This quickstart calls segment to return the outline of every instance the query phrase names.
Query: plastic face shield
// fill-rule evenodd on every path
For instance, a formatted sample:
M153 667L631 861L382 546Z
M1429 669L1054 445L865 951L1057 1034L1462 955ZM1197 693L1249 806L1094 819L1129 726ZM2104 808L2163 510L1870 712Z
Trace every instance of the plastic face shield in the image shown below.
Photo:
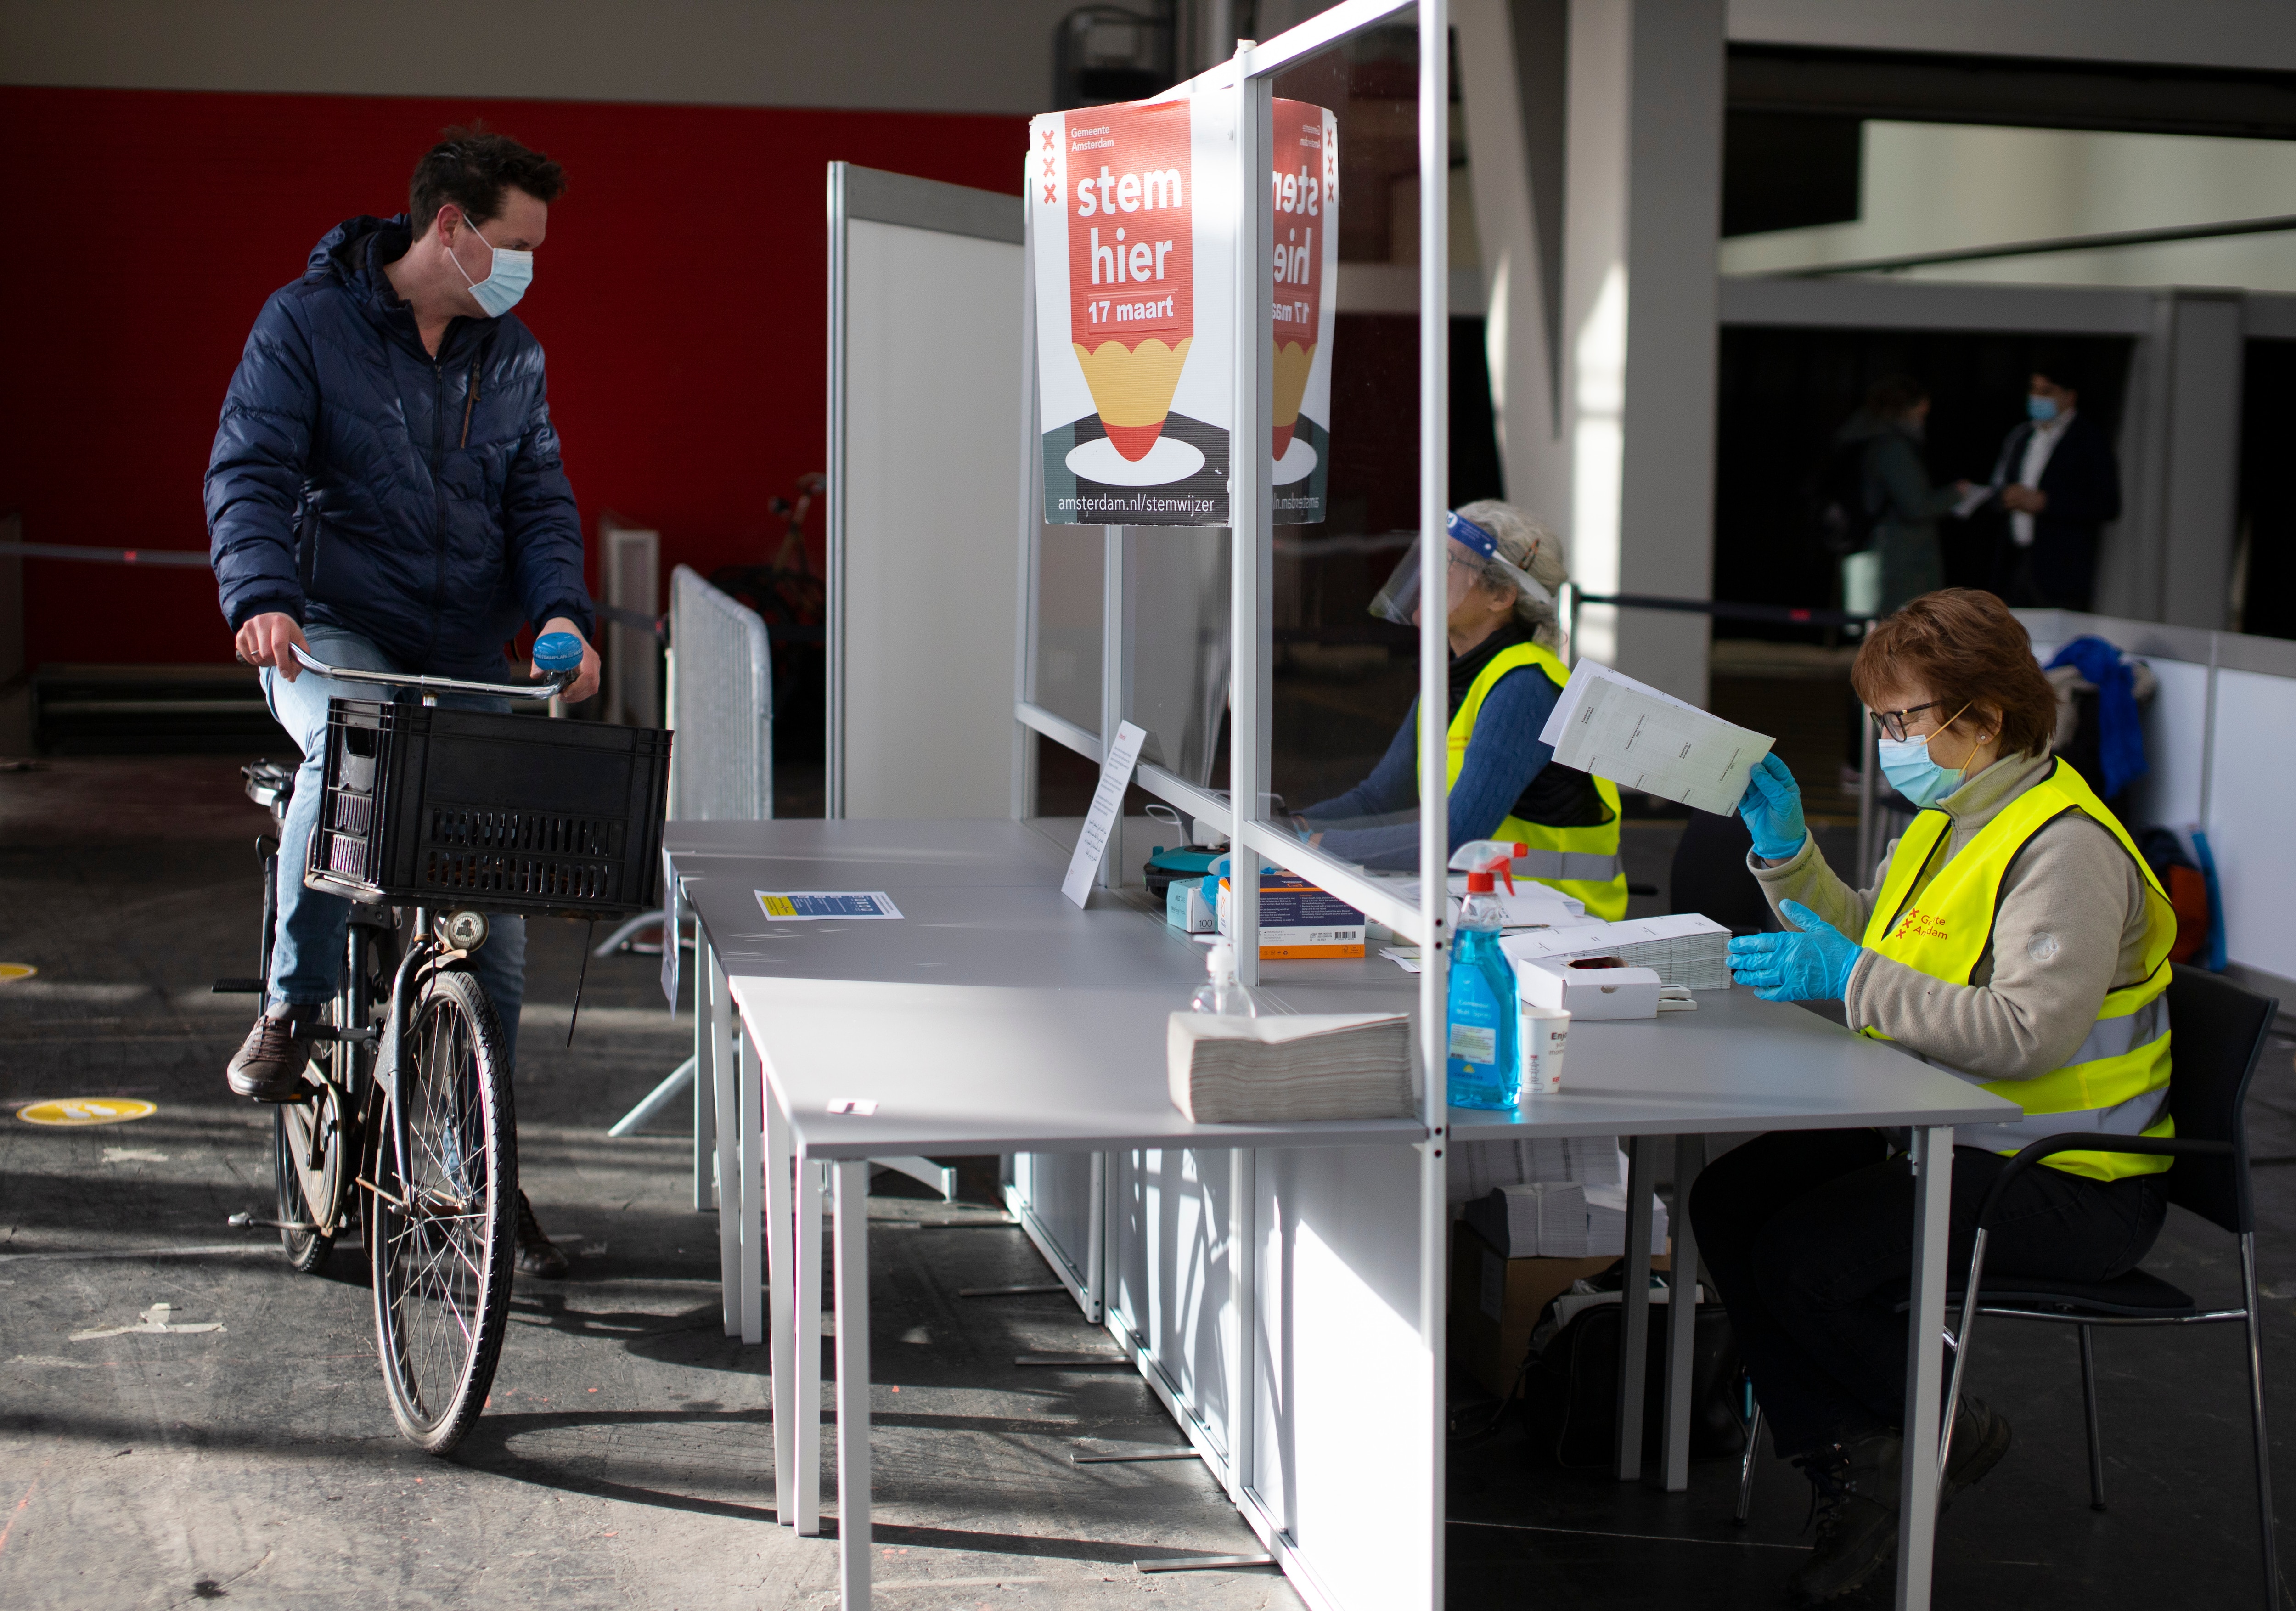
M1447 543L1453 568L1471 568L1480 579L1493 586L1512 586L1524 596L1552 606L1554 602L1552 592L1500 556L1493 536L1453 511L1447 517ZM1422 541L1416 538L1370 605L1372 614L1394 623L1409 627L1421 604ZM1446 599L1447 617L1451 604Z

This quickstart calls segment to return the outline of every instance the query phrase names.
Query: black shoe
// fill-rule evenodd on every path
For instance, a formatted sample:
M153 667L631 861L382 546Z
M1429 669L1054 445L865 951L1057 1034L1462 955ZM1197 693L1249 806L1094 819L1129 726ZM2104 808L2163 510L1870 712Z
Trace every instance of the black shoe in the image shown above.
M1939 1508L1941 1512L1958 1493L1978 1482L1997 1465L2012 1446L2011 1428L2005 1418L1974 1397L1965 1393L1961 1396L1955 1419L1952 1441L1940 1489Z
M525 1193L520 1190L515 1236L517 1249L516 1267L520 1272L555 1280L566 1277L570 1264L563 1251L549 1239L539 1226Z
M1789 1583L1790 1597L1799 1605L1810 1606L1834 1600L1858 1589L1895 1556L1898 1541L1902 1441L1895 1433L1880 1433L1848 1444L1836 1444L1799 1461L1812 1482L1816 1537L1811 1558L1798 1570Z
M259 1016L227 1067L227 1082L234 1095L270 1103L284 1103L298 1099L304 1089L303 1075L310 1059L317 1007L275 1007Z

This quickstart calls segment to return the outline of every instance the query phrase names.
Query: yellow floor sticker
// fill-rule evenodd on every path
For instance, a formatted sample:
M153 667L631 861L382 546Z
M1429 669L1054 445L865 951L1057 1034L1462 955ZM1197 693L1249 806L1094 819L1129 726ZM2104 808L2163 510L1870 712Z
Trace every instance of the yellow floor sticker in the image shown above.
M37 974L38 968L29 965L0 963L0 984L29 977Z
M155 1104L143 1099L107 1097L55 1099L34 1103L18 1110L18 1119L32 1123L58 1126L78 1126L111 1124L148 1118L157 1111Z

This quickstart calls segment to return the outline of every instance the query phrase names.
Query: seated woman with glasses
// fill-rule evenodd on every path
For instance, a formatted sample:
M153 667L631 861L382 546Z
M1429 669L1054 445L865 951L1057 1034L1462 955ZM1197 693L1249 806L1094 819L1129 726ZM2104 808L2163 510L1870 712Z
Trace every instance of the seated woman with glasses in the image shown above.
M1921 810L1861 891L1835 875L1807 831L1793 777L1774 754L1765 759L1738 807L1754 842L1749 865L1789 931L1730 941L1734 976L1767 999L1839 1001L1849 1026L2022 1106L2022 1121L1957 1130L1952 1187L1950 1257L1966 1267L1977 1209L2007 1158L2030 1142L2066 1130L2167 1136L2169 1028L2164 999L2175 914L2128 834L2079 774L2049 753L2056 703L2020 623L1992 594L1953 588L1923 595L1874 627L1854 664L1852 682L1878 728L1883 773ZM1771 1132L1724 1155L1698 1179L1689 1204L1701 1253L1719 1288L1778 1451L1803 1467L1818 1492L1817 1545L1792 1585L1806 1605L1851 1592L1894 1554L1897 1534L1908 1295L1914 1190L1902 1130ZM2069 1151L2013 1181L1990 1234L1988 1272L2105 1281L2133 1267L2151 1246L2166 1213L2157 1179L2168 1158ZM2005 1419L1964 1394L1941 1488L1948 1500L1997 1465L2011 1442Z
M1484 499L1449 514L1447 619L1449 645L1447 803L1450 844L1492 839L1525 843L1529 852L1513 865L1515 876L1546 883L1584 903L1590 916L1614 920L1625 916L1628 894L1620 850L1620 799L1614 784L1552 762L1552 748L1538 738L1569 677L1554 596L1567 580L1562 541L1536 520L1511 505ZM1414 705L1372 774L1350 792L1299 812L1296 826L1334 855L1371 868L1418 869L1417 711ZM1402 625L1419 621L1420 548L1415 541L1371 606L1373 613Z

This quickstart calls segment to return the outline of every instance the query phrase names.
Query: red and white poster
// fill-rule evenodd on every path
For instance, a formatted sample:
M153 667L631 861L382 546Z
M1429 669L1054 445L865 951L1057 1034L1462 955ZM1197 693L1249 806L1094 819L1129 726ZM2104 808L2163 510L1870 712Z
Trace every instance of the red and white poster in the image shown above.
M1235 185L1233 96L1205 96L1045 114L1031 121L1027 195L1036 288L1046 520L1055 524L1226 525L1234 385ZM1279 524L1323 519L1332 310L1322 289L1337 258L1329 226L1337 180L1334 121L1323 109L1275 102L1275 255L1269 285L1275 319L1275 427L1270 437Z

